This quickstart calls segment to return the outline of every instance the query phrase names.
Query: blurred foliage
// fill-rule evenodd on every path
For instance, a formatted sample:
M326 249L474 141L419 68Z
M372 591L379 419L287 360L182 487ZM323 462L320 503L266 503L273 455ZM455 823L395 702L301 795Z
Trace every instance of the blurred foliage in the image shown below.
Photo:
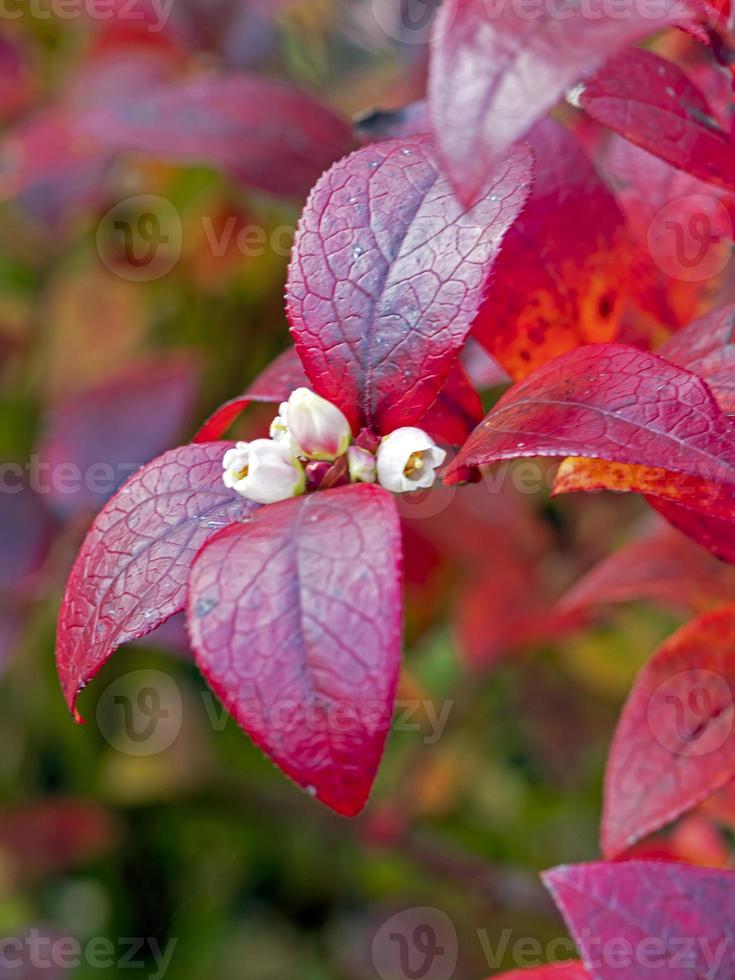
M191 663L176 628L120 651L81 700L88 725L75 727L61 699L53 662L54 620L65 575L90 514L74 506L36 518L48 539L26 581L11 583L0 604L0 640L5 672L0 688L0 936L17 936L34 926L87 943L102 936L113 941L115 963L104 967L83 963L74 977L118 976L127 937L142 937L143 974L156 975L155 950L176 941L165 975L172 980L286 980L368 980L376 975L371 946L382 922L406 907L435 907L448 914L460 936L459 980L478 980L490 972L478 930L495 946L504 928L543 941L565 933L536 876L540 867L596 857L603 765L618 712L635 671L684 614L643 603L607 612L579 629L545 635L544 613L514 610L514 616L538 616L534 640L494 651L487 663L468 663L457 636L456 605L477 558L446 547L445 533L474 536L470 522L456 532L452 510L409 522L408 642L400 699L419 706L394 731L372 802L362 817L350 823L335 817L288 784L225 715ZM126 159L114 165L102 201L58 225L46 224L20 203L6 203L0 212L0 457L25 466L54 425L61 407L153 355L189 352L199 371L195 402L171 422L185 440L213 407L240 392L288 342L282 301L289 240L300 208L241 187L211 170ZM175 12L194 65L244 67L291 80L348 112L405 103L420 92L426 45L402 44L382 27L390 3L175 1ZM484 498L498 514L481 559L505 574L505 556L533 544L520 574L528 600L542 583L552 601L599 559L636 534L642 504L599 496L553 503L542 493ZM184 235L181 259L169 273L146 283L119 274L99 230L114 204L136 193L164 196L180 215ZM96 26L85 19L33 18L1 23L0 37L19 47L29 68L28 91L7 126L57 97L90 50ZM172 680L181 712L162 724L164 746L137 754L120 734L120 706L162 675ZM247 256L232 246L215 256L207 231L254 228L263 254ZM256 409L239 423L241 433L257 431L270 417ZM515 965L509 952L497 967ZM16 569L26 560L14 549Z

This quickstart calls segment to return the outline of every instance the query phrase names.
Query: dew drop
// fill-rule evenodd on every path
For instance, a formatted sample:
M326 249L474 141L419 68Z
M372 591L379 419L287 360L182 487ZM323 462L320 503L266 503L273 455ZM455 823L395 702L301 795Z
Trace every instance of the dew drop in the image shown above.
M194 611L194 615L198 618L202 618L206 615L218 604L216 600L209 598L201 598L196 603Z

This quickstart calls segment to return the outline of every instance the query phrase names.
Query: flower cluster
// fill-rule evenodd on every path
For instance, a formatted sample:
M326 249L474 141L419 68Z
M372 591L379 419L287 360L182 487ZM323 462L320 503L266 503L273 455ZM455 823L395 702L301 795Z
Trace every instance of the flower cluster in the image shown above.
M306 388L302 387L293 391L288 400L280 405L279 413L270 425L270 438L238 443L223 456L224 484L246 498L262 504L273 503L300 495L311 489L327 488L345 483L378 483L388 490L398 493L427 488L434 484L436 470L444 461L446 454L424 430L414 427L402 427L380 439L367 432L361 433L354 441L348 420L337 406Z

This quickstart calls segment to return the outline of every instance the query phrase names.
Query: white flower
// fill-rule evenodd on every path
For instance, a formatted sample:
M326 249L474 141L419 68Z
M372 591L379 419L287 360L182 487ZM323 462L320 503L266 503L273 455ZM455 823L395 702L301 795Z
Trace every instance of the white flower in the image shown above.
M280 414L274 425L280 421L285 427L298 448L298 453L308 459L332 461L345 452L351 440L351 430L348 420L337 406L306 388L301 386L292 392L287 403L281 405Z
M223 459L223 480L226 486L235 490L244 497L262 504L273 503L303 494L305 487L305 474L301 464L290 456L288 449L279 442L267 439L258 439L251 442L238 442L235 447L226 452Z
M350 479L352 483L374 483L376 480L376 459L374 455L364 448L354 445L348 448L347 453L348 467Z
M279 414L275 417L271 423L269 431L270 438L275 441L282 444L287 450L292 458L296 458L301 453L290 432L287 423L288 402L282 402L279 407Z
M398 493L431 487L435 480L435 469L442 464L446 456L445 450L440 449L427 432L415 427L403 427L397 429L382 439L377 451L377 471L379 483L386 489Z

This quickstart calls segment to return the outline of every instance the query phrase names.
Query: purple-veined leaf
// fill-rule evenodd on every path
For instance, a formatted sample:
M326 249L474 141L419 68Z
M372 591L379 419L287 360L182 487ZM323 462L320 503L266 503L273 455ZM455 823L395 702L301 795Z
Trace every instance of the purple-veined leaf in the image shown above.
M402 618L402 570L400 524L392 497L378 486L362 485L321 492L261 508L244 522L220 532L201 552L193 565L189 589L188 625L199 668L237 722L288 776L340 814L353 816L364 807L381 757L392 713L400 659Z
M563 866L544 873L544 880L566 921L582 955L584 964L596 980L672 980L679 975L683 979L731 980L735 971L735 873L663 861L628 861L617 863L594 863Z
M201 546L216 532L242 518L255 507L222 483L222 459L231 442L178 447L140 469L105 506L94 522L76 558L68 580L59 615L56 656L60 681L70 710L81 720L75 705L80 692L121 644L145 635L185 606L186 583L191 563Z
M735 428L719 408L707 386L696 375L653 354L622 345L604 344L580 347L546 363L505 394L472 435L447 473L448 482L455 482L462 467L532 456L581 456L656 469L665 477L673 473L735 488Z
M488 188L470 209L462 208L437 168L430 140L420 138L376 144L363 148L330 169L312 191L299 226L290 268L287 295L292 334L306 371L316 391L341 407L356 431L362 424L384 433L402 425L414 425L431 406L446 379L479 308L489 276L504 235L521 210L530 188L531 158L528 150L518 147L488 175Z

